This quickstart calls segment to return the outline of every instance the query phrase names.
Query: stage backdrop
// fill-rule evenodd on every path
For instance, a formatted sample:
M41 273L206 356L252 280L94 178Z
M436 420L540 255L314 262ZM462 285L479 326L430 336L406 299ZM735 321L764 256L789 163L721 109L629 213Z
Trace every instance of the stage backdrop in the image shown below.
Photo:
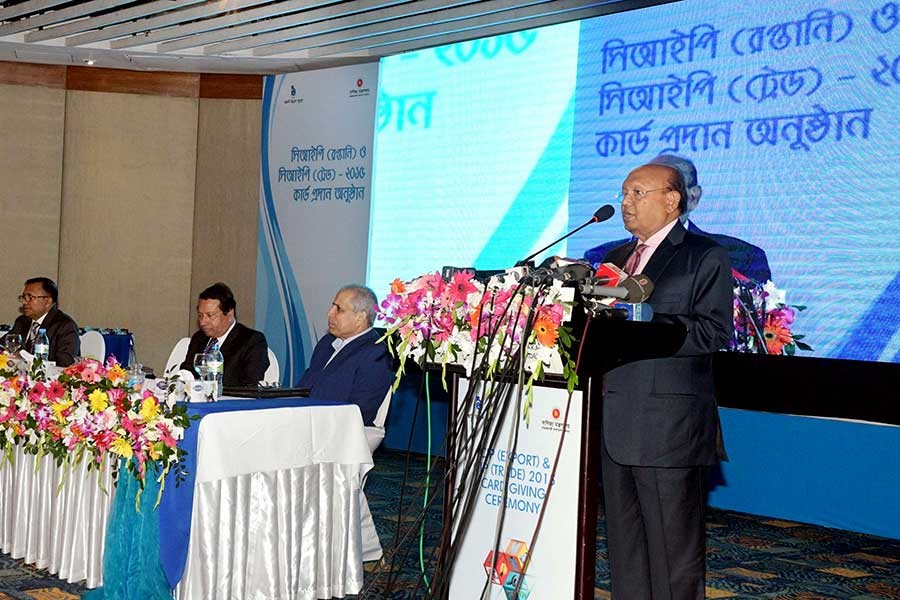
M900 172L900 2L803 0L739 3L710 0L686 0L660 6L410 53L382 61L368 281L383 295L392 277L409 278L445 265L505 268L558 234L583 223L601 205L612 202L629 170L663 152L674 152L694 160L704 192L691 222L702 231L731 236L739 254L756 245L763 253L744 274L762 279L768 271L790 304L806 305L792 327L815 349L811 356L900 362L900 213L895 205ZM619 216L583 231L552 252L582 257L589 248L626 237Z
M326 314L337 289L347 283L364 283L369 225L369 206L371 191L373 128L378 71L377 63L264 78L258 263L257 276L256 326L264 332L271 348L279 358L283 385L295 384L307 366L315 341L327 331Z

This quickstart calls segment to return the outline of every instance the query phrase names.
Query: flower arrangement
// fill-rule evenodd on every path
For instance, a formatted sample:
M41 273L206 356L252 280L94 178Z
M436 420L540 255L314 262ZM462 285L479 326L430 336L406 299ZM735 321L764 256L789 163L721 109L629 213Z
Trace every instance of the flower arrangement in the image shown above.
M802 341L804 336L797 334L792 331L796 313L805 310L806 306L786 304L786 291L776 287L772 280L761 285L734 271L734 332L729 349L736 352L794 355L797 350L812 351L811 347Z
M93 359L85 359L62 370L57 379L46 378L39 360L28 370L17 368L8 355L0 354L0 464L13 459L14 445L21 445L26 453L36 455L38 460L49 454L66 471L88 459L88 469L103 467L109 459L126 459L127 468L143 485L150 463L158 463L158 479L162 483L168 471L180 463L183 451L176 446L189 422L185 408L159 400L150 390L138 391L129 386L127 373L112 356L105 364Z
M393 354L401 359L394 386L398 385L408 358L422 365L429 363L441 364L445 375L447 364L463 366L469 376L476 370L481 378L490 380L513 364L520 364L530 374L525 385L526 398L522 416L529 424L533 383L547 373L560 373L567 379L571 391L577 383L575 366L568 353L572 341L569 331L563 324L570 319L574 290L556 280L546 285L529 284L522 269L513 269L482 283L467 272L458 272L445 281L439 273L426 274L407 282L394 279L390 292L381 303L378 317L388 326L384 338Z

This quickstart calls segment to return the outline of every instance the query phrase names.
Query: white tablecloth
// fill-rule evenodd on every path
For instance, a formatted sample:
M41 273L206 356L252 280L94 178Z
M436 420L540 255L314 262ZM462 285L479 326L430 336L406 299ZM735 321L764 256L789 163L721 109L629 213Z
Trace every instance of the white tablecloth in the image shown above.
M100 586L102 579L102 559L107 519L115 491L109 466L101 470L88 472L86 460L65 474L66 468L57 467L51 458L46 456L41 461L40 468L35 472L36 456L24 454L20 446L15 448L13 464L8 462L0 468L0 539L3 551L71 582L84 581L89 588ZM104 493L98 482L98 476L108 493ZM66 480L61 489L56 493L64 476Z
M359 496L363 476L373 465L359 410L355 405L329 407L283 408L266 410L220 413L206 416L200 423L192 527L185 573L175 593L180 600L223 599L243 600L289 598L301 600L340 597L360 591L363 581Z
M312 599L358 593L363 581L359 498L363 476L373 465L358 407L350 405L302 407L220 413L206 416L199 424L196 477L190 543L184 576L175 594L182 600L279 598ZM55 493L63 473L46 456L36 474L33 457L17 451L15 463L0 467L0 539L4 551L72 582L85 580L89 589L102 584L102 556L106 524L114 491L109 468L102 473L108 496L97 485L97 472L86 473L86 462L70 472L60 494Z

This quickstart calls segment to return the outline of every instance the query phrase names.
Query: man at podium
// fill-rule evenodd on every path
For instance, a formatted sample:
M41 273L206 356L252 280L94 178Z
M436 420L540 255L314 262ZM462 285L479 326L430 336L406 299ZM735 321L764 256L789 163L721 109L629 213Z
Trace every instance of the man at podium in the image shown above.
M656 284L650 300L656 320L680 323L688 330L685 341L673 357L632 362L609 371L605 377L601 463L607 522L612 594L616 600L703 599L705 586L704 467L716 464L719 427L712 372L712 354L727 344L732 330L732 278L727 251L709 238L688 232L679 220L688 200L682 173L670 166L650 164L633 169L623 184L620 196L623 225L636 239L611 250L604 259L632 274L643 273Z

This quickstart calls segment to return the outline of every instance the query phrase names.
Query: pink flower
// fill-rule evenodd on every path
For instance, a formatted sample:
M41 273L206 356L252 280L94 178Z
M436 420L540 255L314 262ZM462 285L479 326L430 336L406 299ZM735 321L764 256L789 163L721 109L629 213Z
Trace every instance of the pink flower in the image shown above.
M107 392L110 402L114 404L118 404L125 399L126 395L125 389L117 388L110 388Z
M553 304L551 305L546 305L538 307L538 319L543 318L550 321L557 326L562 324L564 313L564 307L560 304Z
M445 285L444 281L439 272L434 272L436 273L426 275L421 278L425 289L432 291L432 297L440 297L443 293Z
M39 381L32 387L28 394L29 400L36 403L41 401L45 395L47 389L44 384L45 383Z
M157 424L157 429L160 434L160 439L167 447L171 448L175 448L177 444L177 440L173 437L171 432L167 425L161 422Z
M51 381L51 383L47 392L47 396L49 400L53 401L61 399L65 394L66 390L64 386L57 380Z
M140 437L142 429L142 426L139 420L133 420L126 415L122 415L122 427L134 438Z
M473 275L472 273L458 272L453 277L446 290L449 295L449 299L451 303L465 303L468 295L478 290L471 282Z
M767 313L767 322L770 318L775 323L783 327L788 327L793 324L795 315L794 311L792 308L785 306L786 307L777 308Z
M108 450L113 441L118 437L112 430L100 430L93 437L95 445L100 451L104 451Z
M454 325L451 313L443 312L436 316L433 322L433 328L431 334L432 341L442 343L449 339Z

